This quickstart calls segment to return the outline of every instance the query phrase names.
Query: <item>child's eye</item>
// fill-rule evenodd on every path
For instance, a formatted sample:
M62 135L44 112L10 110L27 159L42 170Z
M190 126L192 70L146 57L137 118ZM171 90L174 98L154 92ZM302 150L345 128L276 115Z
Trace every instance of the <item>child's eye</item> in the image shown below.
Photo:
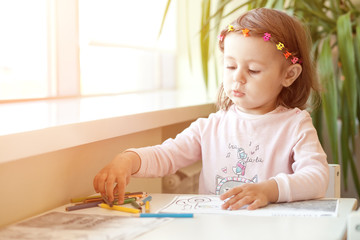
M257 74L261 72L258 70L249 69L249 73L252 74Z
M229 69L234 70L236 67L232 65L227 65L226 68Z

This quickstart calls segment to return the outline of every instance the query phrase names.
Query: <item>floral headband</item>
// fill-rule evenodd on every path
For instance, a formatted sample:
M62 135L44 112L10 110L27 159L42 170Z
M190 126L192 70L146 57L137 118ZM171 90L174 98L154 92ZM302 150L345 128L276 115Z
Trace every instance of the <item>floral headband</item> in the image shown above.
M292 53L288 50L282 42L277 42L276 45L277 50L282 51L283 55L284 55L285 59L290 59L293 64L299 63L300 65L302 62L302 61ZM264 41L270 41L271 37L272 37L270 33L266 32L263 36ZM250 30L246 28L245 29L241 29L242 34L246 37L248 37L251 35L249 34ZM240 31L240 30L235 29L233 25L228 25L228 27L227 32L231 32ZM220 34L218 37L219 41L221 42L224 40L225 36L225 34Z

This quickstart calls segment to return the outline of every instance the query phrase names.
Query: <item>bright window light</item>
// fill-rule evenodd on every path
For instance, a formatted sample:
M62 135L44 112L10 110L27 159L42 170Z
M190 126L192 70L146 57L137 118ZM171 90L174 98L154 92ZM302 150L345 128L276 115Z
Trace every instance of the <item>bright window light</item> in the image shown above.
M174 7L175 3L171 3L163 33L158 40L158 34L167 0L156 0L152 1L144 0L79 0L80 63L81 91L82 95L105 94L144 91L158 89L168 86L174 86L175 78L174 67L175 63L176 31Z
M0 102L22 99L31 99L113 94L175 88L176 31L175 0L171 4L161 37L157 38L167 0L66 0L0 0Z
M46 97L48 93L47 38L47 0L0 0L0 96L0 100L9 99L38 98Z

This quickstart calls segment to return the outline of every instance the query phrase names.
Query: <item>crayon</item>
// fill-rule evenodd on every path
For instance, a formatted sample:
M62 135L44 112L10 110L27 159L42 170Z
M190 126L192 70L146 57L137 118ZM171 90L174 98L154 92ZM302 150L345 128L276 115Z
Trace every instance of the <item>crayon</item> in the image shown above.
M139 218L193 218L194 216L194 214L192 213L136 213L138 214L133 214L124 216L124 215L119 217L123 217L128 218L134 217L137 218L141 217Z
M82 202L87 199L101 198L101 195L95 195L91 196L85 197L74 198L70 199L70 202L73 203Z
M152 197L150 196L147 197L141 200L139 204L142 206L146 204L145 203L148 201L151 201L152 199Z
M147 192L127 192L126 191L125 196L130 195L147 195Z
M92 202L103 201L103 200L100 196L99 198L87 199L84 200L83 203L88 203Z
M119 204L117 198L114 202L114 204L117 205L121 205L130 203L135 202L136 198L128 198L127 200L126 198L122 204Z
M103 202L101 201L97 201L99 202L83 203L77 204L73 206L66 207L66 211L70 211L82 209L94 207L99 206L97 205Z
M102 197L100 194L96 194L98 195L87 196L87 197L71 198L70 201L72 203L85 202L89 202L93 199L100 199L101 201ZM118 194L115 194L114 197L117 198L118 196ZM125 193L128 194L130 194L130 192ZM139 194L142 193L144 192L139 192Z
M133 213L140 213L140 210L138 209L124 207L116 205L115 205L111 207L107 204L101 203L97 205L99 206L99 207L112 210L116 210L124 212Z
M162 218L193 218L194 216L194 214L192 213L141 213L138 215L133 216L136 217L140 217L145 218L149 217Z
M140 206L137 201L132 201L131 204L136 208L142 210L141 204Z
M105 203L109 205L111 208L113 206L113 202L111 202L109 201L107 196L102 196L103 199Z
M138 196L134 196L130 197L125 196L124 199L128 199L135 198L137 200L141 199L142 198Z
M128 194L130 195L126 195L125 198L139 197L140 198L147 197L147 194Z
M150 213L150 201L146 201L145 204L145 211L146 213Z

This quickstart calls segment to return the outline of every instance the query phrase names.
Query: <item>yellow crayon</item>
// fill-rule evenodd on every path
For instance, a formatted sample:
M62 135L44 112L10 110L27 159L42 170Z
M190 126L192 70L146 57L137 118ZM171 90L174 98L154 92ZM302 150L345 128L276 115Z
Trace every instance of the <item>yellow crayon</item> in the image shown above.
M116 205L113 205L111 208L108 204L102 203L98 205L99 207L107 209L120 211L124 212L133 213L140 213L140 210L138 209L129 208Z
M135 197L138 198L142 198L147 197L147 194L127 194L129 195L125 195L125 198L131 198Z
M146 213L150 213L150 203L151 202L147 201L145 203L145 211Z

